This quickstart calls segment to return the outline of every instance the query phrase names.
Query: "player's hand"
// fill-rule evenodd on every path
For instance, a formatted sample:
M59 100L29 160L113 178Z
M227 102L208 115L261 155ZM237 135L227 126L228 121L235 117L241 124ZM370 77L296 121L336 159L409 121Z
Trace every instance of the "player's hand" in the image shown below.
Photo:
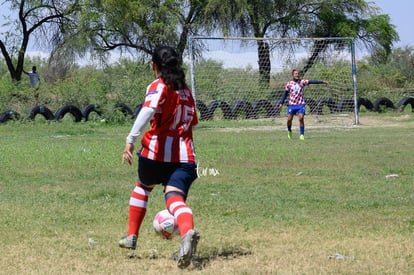
M283 104L278 104L279 111L281 111L281 110L283 106Z
M122 164L124 164L126 162L131 165L133 162L133 156L134 148L134 144L127 143L125 146L122 156Z
M324 84L327 85L329 84L329 81L323 81Z

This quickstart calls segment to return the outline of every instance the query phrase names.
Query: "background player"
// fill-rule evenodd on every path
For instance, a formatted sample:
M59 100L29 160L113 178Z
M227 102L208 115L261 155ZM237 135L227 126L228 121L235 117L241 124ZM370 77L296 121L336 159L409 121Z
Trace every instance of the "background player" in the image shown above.
M291 71L293 79L287 82L284 92L278 106L280 110L281 109L285 101L288 94L289 94L289 99L287 104L288 108L287 125L288 134L288 138L291 139L292 137L292 123L293 117L296 113L298 116L299 123L300 129L300 139L304 141L304 134L305 126L304 122L305 108L304 91L304 87L311 84L328 84L328 81L316 80L301 80L299 77L299 71L295 69Z

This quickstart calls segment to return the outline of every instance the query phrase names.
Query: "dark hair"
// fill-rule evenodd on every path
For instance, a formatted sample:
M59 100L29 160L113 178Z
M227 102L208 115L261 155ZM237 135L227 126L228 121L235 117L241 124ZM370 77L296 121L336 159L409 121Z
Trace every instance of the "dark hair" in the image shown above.
M160 77L164 80L165 83L171 85L174 90L178 90L183 88L186 86L185 79L185 75L184 71L181 67L181 59L175 49L171 47L167 46L162 46L155 49L152 56L152 61L156 64L158 69L161 73Z

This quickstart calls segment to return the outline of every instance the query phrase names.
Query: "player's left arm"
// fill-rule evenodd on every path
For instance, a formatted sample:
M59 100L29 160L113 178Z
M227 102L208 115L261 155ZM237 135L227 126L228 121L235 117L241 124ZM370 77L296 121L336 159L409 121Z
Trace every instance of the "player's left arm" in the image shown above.
M329 83L328 81L322 80L309 80L308 84L323 84L328 85Z

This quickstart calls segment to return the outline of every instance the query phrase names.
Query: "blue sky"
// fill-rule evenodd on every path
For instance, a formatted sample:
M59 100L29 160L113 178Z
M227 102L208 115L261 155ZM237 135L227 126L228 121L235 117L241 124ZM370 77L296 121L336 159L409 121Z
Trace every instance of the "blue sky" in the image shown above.
M381 14L389 14L391 19L391 23L396 26L397 31L400 37L400 41L393 45L397 47L402 47L409 46L414 47L414 27L413 22L414 0L373 0L382 10Z

